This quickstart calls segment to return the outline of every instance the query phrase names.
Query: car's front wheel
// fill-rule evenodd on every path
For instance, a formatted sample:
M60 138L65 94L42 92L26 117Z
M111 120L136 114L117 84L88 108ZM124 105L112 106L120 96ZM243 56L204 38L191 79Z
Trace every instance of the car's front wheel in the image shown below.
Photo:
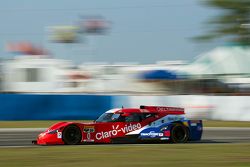
M75 145L80 143L82 138L82 134L80 129L75 125L70 125L66 127L64 128L66 129L64 129L62 134L62 138L65 144L70 145Z
M171 141L171 142L176 143L186 143L188 141L189 137L189 131L187 127L180 123L177 123L173 124L171 131L171 137L170 135Z

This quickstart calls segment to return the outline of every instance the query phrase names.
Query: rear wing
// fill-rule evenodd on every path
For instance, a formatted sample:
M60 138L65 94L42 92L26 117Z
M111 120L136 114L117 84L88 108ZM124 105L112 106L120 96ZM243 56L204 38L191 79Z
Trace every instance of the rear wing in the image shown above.
M176 107L160 106L146 106L142 105L141 104L140 109L145 109L151 112L164 112L164 113L177 115L181 114L185 114L184 109L185 108Z

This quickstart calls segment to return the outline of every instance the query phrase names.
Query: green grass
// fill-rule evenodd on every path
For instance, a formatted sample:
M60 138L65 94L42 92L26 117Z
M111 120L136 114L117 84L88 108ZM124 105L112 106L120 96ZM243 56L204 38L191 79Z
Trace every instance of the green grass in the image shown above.
M190 167L209 167L213 166L228 167L250 167L250 143L245 143L243 144L160 144L138 145L99 145L65 146L46 146L22 148L0 148L0 162L1 166L5 166L12 167L16 166L49 167L65 167L72 166L90 167L94 166L107 167L118 167L116 166L125 167L165 167L169 166L174 167L183 167L181 166Z
M60 122L58 121L0 121L0 128L43 128L48 127L57 122ZM231 121L230 121L203 121L204 127L250 127L250 122ZM84 121L78 120L74 122L91 122L89 121Z

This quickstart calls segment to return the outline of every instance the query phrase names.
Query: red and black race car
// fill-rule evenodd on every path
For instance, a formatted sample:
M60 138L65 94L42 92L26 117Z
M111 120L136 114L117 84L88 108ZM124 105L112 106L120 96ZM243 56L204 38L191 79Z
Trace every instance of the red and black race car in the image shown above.
M184 143L188 141L200 140L202 135L202 120L190 120L185 117L183 108L155 106L140 106L140 108L122 108L112 109L104 113L96 120L92 123L63 122L56 123L38 136L36 141L32 142L39 145L52 145L63 144L72 145L88 143L133 143L156 142L161 142Z

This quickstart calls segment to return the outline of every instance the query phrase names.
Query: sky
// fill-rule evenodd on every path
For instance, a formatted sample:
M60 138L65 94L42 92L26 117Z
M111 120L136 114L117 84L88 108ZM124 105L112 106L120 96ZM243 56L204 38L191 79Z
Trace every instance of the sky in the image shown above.
M37 45L45 46L52 54L54 58L65 59L71 60L75 63L80 64L86 62L106 62L110 63L121 62L155 63L157 61L180 60L193 61L197 55L210 50L221 44L217 42L203 43L197 43L191 40L192 37L202 34L207 29L203 23L208 19L215 15L216 11L213 9L205 7L200 4L201 0L102 0L42 0L24 0L20 1L12 0L5 1L0 2L0 18L1 22L0 31L0 54L3 59L14 57L11 53L6 52L5 47L7 42L29 41ZM111 22L111 28L106 35L87 36L83 36L83 42L74 44L60 44L49 41L48 27L55 26L60 26L73 25L77 23L81 16L90 16L93 15L101 15L107 20Z

